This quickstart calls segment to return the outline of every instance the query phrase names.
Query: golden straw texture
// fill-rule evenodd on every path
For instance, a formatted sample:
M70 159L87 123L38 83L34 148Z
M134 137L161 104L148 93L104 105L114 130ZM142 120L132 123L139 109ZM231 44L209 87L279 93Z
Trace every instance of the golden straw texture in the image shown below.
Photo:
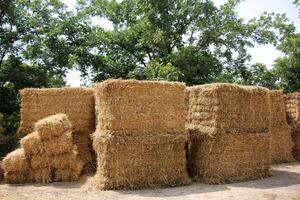
M287 115L288 122L291 127L292 127L292 139L294 143L293 154L294 158L299 161L300 161L300 93L298 92L294 92L296 93L291 93L286 95L285 98L285 103Z
M186 151L188 136L185 130L185 85L180 83L149 81L125 80L108 80L96 85L95 89L96 103L96 110L98 114L97 130L93 135L93 146L97 156L97 172L93 180L94 186L101 189L133 189L166 186L185 185L189 183L187 171Z
M282 91L270 91L270 99L271 97L270 106L271 111L270 122L270 149L271 159L272 163L289 162L294 161L292 154L293 145L291 133L292 133L291 128L288 124L287 121L284 100L284 96Z
M191 175L196 180L215 184L240 181L254 179L268 176L268 171L270 163L270 139L269 135L270 109L270 95L269 90L260 87L246 86L241 86L233 84L217 83L190 87L187 89L189 97L188 113L186 126L190 133L191 146L189 153L189 160Z
M237 133L221 134L213 136L191 133L191 141L190 164L191 173L195 180L212 184L221 184L263 178L269 176L270 157L269 152L269 134L239 134Z
M267 133L269 130L269 120L270 112L267 105L269 105L269 91L266 89L261 87L241 86L233 84L219 83L214 84L210 84L195 86L189 88L189 109L187 127L190 131L194 130L203 134L211 134L209 135L225 133Z

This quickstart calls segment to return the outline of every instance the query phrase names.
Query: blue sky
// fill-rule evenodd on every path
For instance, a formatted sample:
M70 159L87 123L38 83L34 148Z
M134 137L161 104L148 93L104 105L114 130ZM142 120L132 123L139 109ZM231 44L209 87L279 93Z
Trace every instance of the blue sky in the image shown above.
M300 24L299 11L292 3L293 0L246 0L240 4L238 8L238 14L246 20L248 20L254 17L258 17L264 12L285 13L287 16L294 24L296 26L297 32L300 32ZM275 46L269 45L257 45L253 48L249 49L249 53L251 54L252 58L250 63L254 63L259 62L266 64L270 69L275 59L283 54L274 47ZM80 73L75 70L71 70L67 75L67 84L71 86L80 86ZM98 24L106 28L111 28L111 25L106 21L102 19L95 18L92 23ZM74 9L76 4L76 0L62 0L70 9ZM214 0L217 6L223 4L227 0Z

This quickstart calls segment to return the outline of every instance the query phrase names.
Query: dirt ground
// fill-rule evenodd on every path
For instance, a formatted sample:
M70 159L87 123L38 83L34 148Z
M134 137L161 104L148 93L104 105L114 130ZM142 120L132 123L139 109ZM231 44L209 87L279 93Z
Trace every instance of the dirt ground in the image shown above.
M251 181L240 183L221 185L209 185L198 183L194 183L188 186L158 189L149 190L127 191L101 191L91 188L90 183L92 176L93 175L82 177L81 181L69 183L54 183L46 185L38 184L25 184L11 185L0 183L0 200L37 200L41 199L46 200L93 200L116 199L128 200L129 199L172 199L189 200L208 199L225 200L229 199L233 200L238 199L247 199L251 200L262 199L273 200L277 199L300 200L300 163L293 163L291 164L285 164L277 165L272 167L272 177L263 180Z

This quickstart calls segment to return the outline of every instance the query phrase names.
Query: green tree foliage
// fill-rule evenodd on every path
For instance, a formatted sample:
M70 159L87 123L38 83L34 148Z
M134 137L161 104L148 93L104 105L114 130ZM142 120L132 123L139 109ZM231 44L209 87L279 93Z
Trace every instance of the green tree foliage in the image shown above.
M271 14L264 13L260 18L245 21L237 15L236 8L240 0L230 0L219 8L210 0L193 0L189 1L181 0L172 1L168 0L157 1L153 0L126 0L120 1L94 0L92 1L81 1L78 12L88 21L90 17L101 17L111 21L114 30L106 30L98 26L89 26L94 39L85 47L97 53L92 57L97 58L81 71L85 72L88 68L92 75L93 80L97 81L112 77L148 79L161 79L158 73L149 73L149 69L160 68L170 63L179 73L178 80L185 82L189 85L207 83L218 80L235 81L240 76L239 72L245 67L245 63L251 58L246 49L252 47L256 44L275 44L285 36L291 34L294 30L294 26L289 24L285 15ZM229 77L228 74L233 75L237 73L237 77Z
M300 33L293 35L285 38L285 39L278 47L278 49L282 51L285 55L284 57L278 58L275 62L274 72L278 77L280 81L280 86L287 92L300 91Z

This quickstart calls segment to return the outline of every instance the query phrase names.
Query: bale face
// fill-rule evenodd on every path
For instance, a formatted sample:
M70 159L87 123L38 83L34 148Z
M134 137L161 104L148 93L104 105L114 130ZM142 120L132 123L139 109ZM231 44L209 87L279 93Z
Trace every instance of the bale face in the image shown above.
M53 169L49 168L42 168L40 169L36 169L32 171L32 177L35 182L47 184L47 183L51 183L53 180Z
M55 176L54 180L57 181L65 181L63 182L68 181L68 182L71 181L77 181L79 178L79 176L81 172L81 170L75 169L56 169L55 172L54 176Z
M185 111L184 107L185 89L185 85L180 83L160 82L143 81L131 80L107 80L95 86L97 110L99 114L98 129L115 131L116 135L120 131L129 131L138 135L144 132L161 134L166 132L170 134L184 131L185 125L184 121Z
M21 146L26 154L27 155L41 154L45 152L44 148L42 144L42 141L38 133L36 132L32 132L34 133L29 134L20 140Z
M289 162L294 161L292 154L293 145L291 133L292 133L291 129L287 122L286 114L285 109L283 91L270 91L270 108L271 112L270 119L270 151L271 159L272 163Z
M56 114L56 115L52 115L43 119L39 121L35 124L35 128L39 135L42 140L47 140L52 139L56 137L62 136L63 134L67 132L71 132L72 128L71 122L69 120L66 114Z
M6 183L16 184L21 183L25 183L32 182L32 176L30 171L18 171L12 172L14 171L8 171L10 172L5 172L4 174L4 178Z
M94 102L93 89L89 88L48 88L46 89L25 89L21 90L21 118L20 129L19 131L21 135L26 135L34 131L34 124L38 121L51 115L54 115L60 113L66 114L69 118L74 127L75 131L81 131L87 134L91 134L94 130Z
M192 133L191 136L191 149L189 157L190 161L190 168L191 174L197 182L198 181L213 184L217 184L230 183L240 181L263 178L269 176L270 157L269 152L269 134L236 134L238 133L230 134L221 134L213 136Z
M285 104L287 115L288 122L292 129L292 139L294 143L293 155L296 160L300 161L300 93L298 92L294 92L296 93L287 94L285 97Z
M209 135L225 133L268 133L269 119L270 112L268 108L269 98L269 93L267 89L259 87L241 86L230 84L222 84L210 84L191 87L188 89L189 93L189 104L187 122L187 128L191 131L195 131L202 134L211 134Z
M28 171L30 168L29 162L25 154L23 149L19 148L20 149L17 149L8 154L7 155L3 160L2 163L2 167L5 173L8 172L21 172Z
M73 149L73 145L72 132L66 132L66 133L58 137L53 138L50 140L44 140L42 144L46 154L50 156L52 155L56 155L61 154L72 151Z
M106 190L107 189L133 189L162 186L166 186L185 185L189 183L189 179L187 173L187 168L186 153L185 149L187 144L187 136L183 134L175 137L171 135L156 136L156 135L139 137L133 136L129 137L119 136L108 136L106 134L97 133L93 141L94 148L98 155L98 161L97 172L93 181L95 187Z

